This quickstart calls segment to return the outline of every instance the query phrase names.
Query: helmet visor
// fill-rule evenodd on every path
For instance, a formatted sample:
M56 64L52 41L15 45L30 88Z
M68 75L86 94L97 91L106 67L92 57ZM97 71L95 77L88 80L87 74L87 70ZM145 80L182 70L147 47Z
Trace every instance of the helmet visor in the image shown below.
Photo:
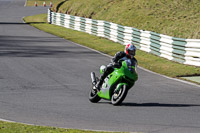
M133 56L135 56L135 52L137 51L134 50L129 50L129 54Z

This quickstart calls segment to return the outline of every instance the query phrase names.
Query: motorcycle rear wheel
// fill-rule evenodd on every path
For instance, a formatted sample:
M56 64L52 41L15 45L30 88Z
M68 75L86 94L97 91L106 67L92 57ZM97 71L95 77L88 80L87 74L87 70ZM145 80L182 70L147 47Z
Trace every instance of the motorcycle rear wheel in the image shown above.
M101 99L98 95L97 92L99 91L92 89L90 89L89 96L89 98L90 102L95 103L99 102Z
M128 92L128 89L126 85L125 85L121 86L121 87L119 91L115 91L111 98L111 101L113 105L120 105L122 103L126 96Z

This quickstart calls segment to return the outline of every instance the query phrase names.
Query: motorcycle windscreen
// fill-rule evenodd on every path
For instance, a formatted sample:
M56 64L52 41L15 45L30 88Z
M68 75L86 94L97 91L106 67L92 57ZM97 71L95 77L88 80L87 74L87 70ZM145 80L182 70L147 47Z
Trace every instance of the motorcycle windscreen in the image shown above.
M125 67L122 68L124 68L123 72L124 71L126 77L127 77L132 80L136 81L138 78L138 76L136 72L136 68L135 68L137 64L137 62L135 61L133 61L129 59L127 60L126 60L121 64Z

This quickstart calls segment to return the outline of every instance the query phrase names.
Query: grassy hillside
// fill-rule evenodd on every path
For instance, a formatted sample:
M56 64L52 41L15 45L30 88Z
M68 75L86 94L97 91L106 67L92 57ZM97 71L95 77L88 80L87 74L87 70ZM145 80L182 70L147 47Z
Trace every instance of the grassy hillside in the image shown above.
M101 20L105 20L119 24L133 27L144 30L153 31L158 33L167 35L175 37L196 39L200 38L200 4L199 0L70 0L64 1L66 0L59 0L64 2L57 7L58 3L54 5L53 10L56 11L73 15L78 16Z

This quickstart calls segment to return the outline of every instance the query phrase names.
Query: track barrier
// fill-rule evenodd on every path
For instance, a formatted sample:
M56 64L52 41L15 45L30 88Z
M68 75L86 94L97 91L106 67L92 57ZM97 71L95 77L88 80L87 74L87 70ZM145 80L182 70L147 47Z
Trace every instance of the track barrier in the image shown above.
M139 49L146 52L177 62L184 64L198 66L200 66L200 39L188 39L172 37L154 32L141 30L131 27L124 26L110 22L99 20L94 20L92 19L75 16L54 12L52 12L49 8L48 10L48 21L51 25L52 24L75 30L84 32L101 37L103 37L118 43L125 45L132 43Z

